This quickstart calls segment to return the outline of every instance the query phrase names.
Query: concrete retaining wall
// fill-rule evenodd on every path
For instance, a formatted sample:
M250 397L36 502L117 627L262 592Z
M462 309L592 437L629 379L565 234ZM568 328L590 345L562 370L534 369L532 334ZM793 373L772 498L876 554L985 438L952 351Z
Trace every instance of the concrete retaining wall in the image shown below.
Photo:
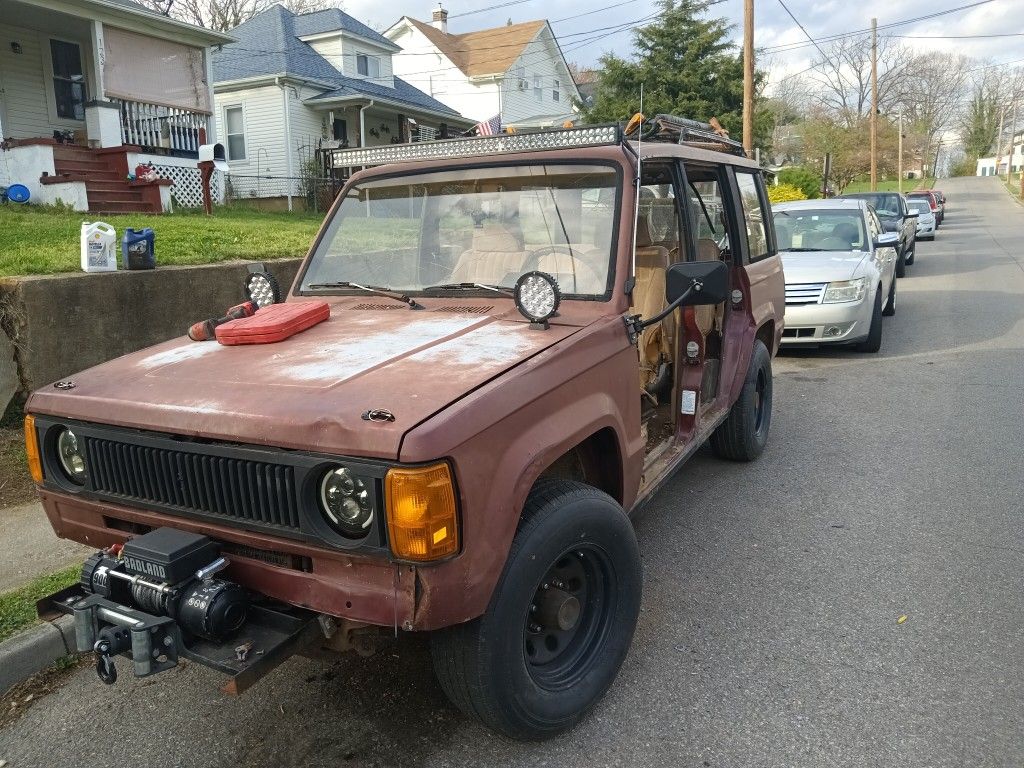
M248 261L191 267L163 267L155 270L10 278L0 281L0 414L5 409L13 394L26 394L39 387L105 361L184 334L193 322L222 315L227 308L244 300L243 287ZM287 292L302 260L294 259L266 263ZM13 343L13 364L7 360ZM17 391L11 393L13 379Z

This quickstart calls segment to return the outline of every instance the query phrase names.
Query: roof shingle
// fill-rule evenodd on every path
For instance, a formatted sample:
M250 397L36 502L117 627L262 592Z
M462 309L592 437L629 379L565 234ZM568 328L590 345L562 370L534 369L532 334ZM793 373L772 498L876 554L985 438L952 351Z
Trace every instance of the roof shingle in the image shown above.
M422 33L465 74L470 77L504 73L514 64L526 47L546 25L546 21L540 20L475 31L457 35L443 32L427 23L408 17L404 17Z

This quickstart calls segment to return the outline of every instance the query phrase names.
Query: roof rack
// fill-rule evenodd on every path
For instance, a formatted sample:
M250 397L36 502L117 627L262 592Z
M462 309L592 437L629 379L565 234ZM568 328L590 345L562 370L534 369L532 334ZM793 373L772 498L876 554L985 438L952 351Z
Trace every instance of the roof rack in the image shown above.
M708 123L666 114L657 114L642 135L642 140L646 142L664 141L721 151L746 157L746 153L741 143L729 138L728 134L714 118Z
M659 113L645 125L641 115L636 115L626 128L619 123L504 133L488 136L465 137L356 148L328 150L333 168L351 168L377 166L391 163L420 161L557 149L617 145L636 137L643 142L669 142L745 156L742 145L728 137L728 133L714 119L709 123Z

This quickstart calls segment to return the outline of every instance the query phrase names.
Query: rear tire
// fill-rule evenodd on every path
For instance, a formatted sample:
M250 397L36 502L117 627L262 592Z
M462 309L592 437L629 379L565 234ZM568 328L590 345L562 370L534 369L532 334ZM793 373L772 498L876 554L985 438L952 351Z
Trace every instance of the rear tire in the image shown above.
M910 266L913 265L916 255L916 236L912 243L909 254L905 257L904 261L906 266Z
M881 289L876 291L871 322L868 335L866 339L857 345L857 351L871 353L876 353L880 350L882 333L882 306Z
M600 699L614 680L628 651L639 614L642 579L640 555L633 527L622 507L608 495L582 483L559 480L541 480L530 493L524 509L523 518L486 612L478 619L431 633L431 653L435 674L448 698L461 710L499 732L516 739L535 740L550 737L575 726Z
M896 313L896 301L897 281L894 279L891 284L889 293L885 307L882 313L885 316L894 316Z
M772 373L771 356L762 341L755 340L747 375L740 396L733 405L727 418L712 434L710 440L711 447L719 457L735 461L752 461L762 453L766 444L772 415Z

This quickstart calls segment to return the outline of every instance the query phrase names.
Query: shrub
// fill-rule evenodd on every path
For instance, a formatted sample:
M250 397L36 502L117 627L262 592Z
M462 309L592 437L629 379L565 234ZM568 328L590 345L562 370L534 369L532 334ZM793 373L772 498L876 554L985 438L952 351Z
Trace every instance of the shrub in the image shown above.
M776 185L770 185L768 188L768 196L771 203L778 203L802 200L808 199L803 190L791 184L783 183Z
M821 196L822 177L818 172L805 166L791 166L780 169L777 175L778 180L780 184L789 185L799 188L804 194L804 199L815 199Z

